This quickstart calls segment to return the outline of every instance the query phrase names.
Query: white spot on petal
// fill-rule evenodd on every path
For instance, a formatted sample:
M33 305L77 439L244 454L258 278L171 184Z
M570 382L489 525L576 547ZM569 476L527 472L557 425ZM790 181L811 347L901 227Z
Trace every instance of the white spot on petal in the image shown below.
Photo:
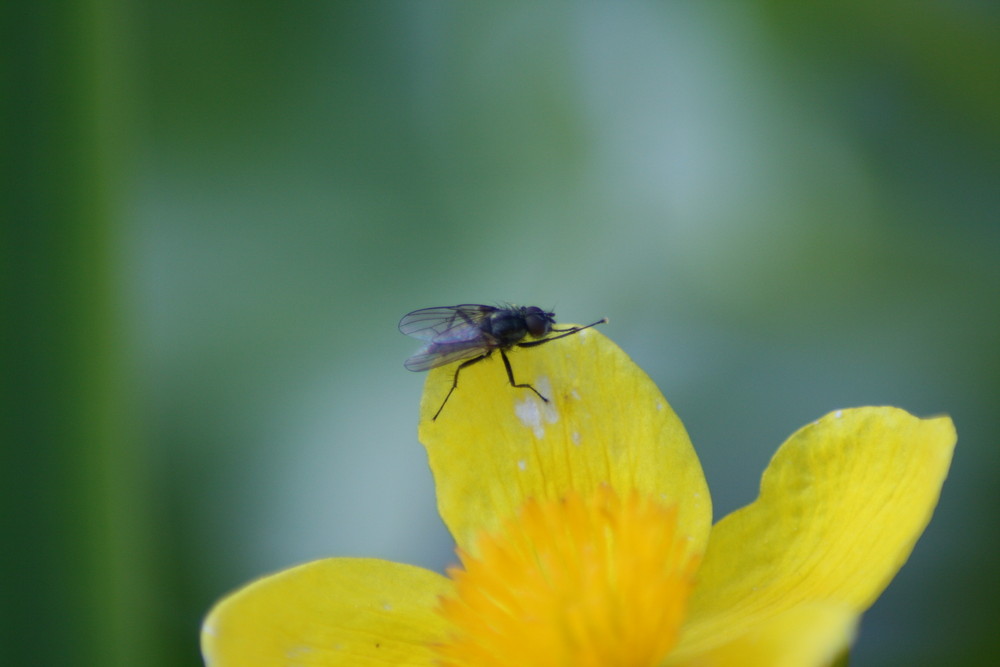
M518 460L517 464L518 468L522 471L526 470L527 464L525 460L521 459L522 460Z
M843 415L843 410L837 410L835 413L835 418L840 419Z
M538 439L544 436L544 427L542 426L541 413L538 406L540 402L536 397L531 397L515 403L515 414L526 427L531 428Z
M520 401L516 401L514 406L515 414L526 427L531 428L536 438L541 439L545 433L544 424L550 424L558 421L559 415L552 399L552 393L551 384L547 377L543 377L536 380L533 386L544 396L551 399L547 402L544 402L528 389L522 390L530 394Z
M574 431L571 433L571 437L573 444L579 446L579 445L581 441L581 436L579 432L578 431Z
M299 659L309 655L309 654L313 652L313 648L308 645L294 645L287 650L285 654L286 659L292 661L292 665L305 664L299 662Z

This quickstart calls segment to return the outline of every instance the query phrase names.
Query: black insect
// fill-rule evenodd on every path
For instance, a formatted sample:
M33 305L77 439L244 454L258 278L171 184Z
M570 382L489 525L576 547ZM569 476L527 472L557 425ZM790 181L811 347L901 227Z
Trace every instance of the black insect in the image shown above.
M456 387L461 370L487 358L495 351L499 350L511 387L530 389L544 401L549 400L528 383L516 383L506 351L514 347L529 348L562 338L607 321L606 318L585 326L566 329L554 329L554 314L535 306L525 307L509 305L502 307L474 304L463 304L455 306L427 308L410 312L401 319L398 329L403 333L428 342L423 348L406 360L405 367L412 371L423 371L460 361L464 362L456 368L451 388L432 419L436 420ZM538 339L521 342L527 337Z

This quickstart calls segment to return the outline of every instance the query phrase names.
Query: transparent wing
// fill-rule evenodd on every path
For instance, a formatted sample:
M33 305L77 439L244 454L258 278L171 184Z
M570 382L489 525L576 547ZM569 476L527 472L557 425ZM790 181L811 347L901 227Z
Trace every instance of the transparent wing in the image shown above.
M491 349L476 340L445 343L430 343L407 359L403 364L407 369L415 372L424 371L449 364L457 361L469 359L482 355Z
M419 339L445 343L472 341L477 341L481 339L480 323L497 309L491 306L476 304L464 304L456 306L428 308L414 311L406 315L400 320L399 329L402 333Z

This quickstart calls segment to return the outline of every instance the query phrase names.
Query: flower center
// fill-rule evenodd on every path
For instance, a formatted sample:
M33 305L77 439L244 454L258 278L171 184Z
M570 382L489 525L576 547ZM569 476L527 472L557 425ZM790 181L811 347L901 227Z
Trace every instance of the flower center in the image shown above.
M684 539L677 535L676 511L635 492L623 498L606 486L586 498L574 493L555 501L528 501L516 519L507 521L498 532L480 537L474 555L459 551L462 567L448 570L455 583L455 595L442 599L440 611L452 627L451 639L435 647L443 666L542 665L547 667L642 666L659 664L676 642L696 564Z

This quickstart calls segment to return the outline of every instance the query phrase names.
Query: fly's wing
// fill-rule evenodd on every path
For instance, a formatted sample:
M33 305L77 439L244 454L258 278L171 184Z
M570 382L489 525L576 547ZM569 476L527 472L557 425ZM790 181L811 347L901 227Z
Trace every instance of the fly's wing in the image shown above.
M430 343L407 359L404 363L405 368L411 371L419 372L446 365L455 362L481 356L490 350L478 340L470 340L446 343Z
M480 341L483 336L479 324L497 309L491 306L475 304L464 304L456 306L428 308L414 311L404 316L399 323L399 329L402 333L420 339L444 344L464 342Z

